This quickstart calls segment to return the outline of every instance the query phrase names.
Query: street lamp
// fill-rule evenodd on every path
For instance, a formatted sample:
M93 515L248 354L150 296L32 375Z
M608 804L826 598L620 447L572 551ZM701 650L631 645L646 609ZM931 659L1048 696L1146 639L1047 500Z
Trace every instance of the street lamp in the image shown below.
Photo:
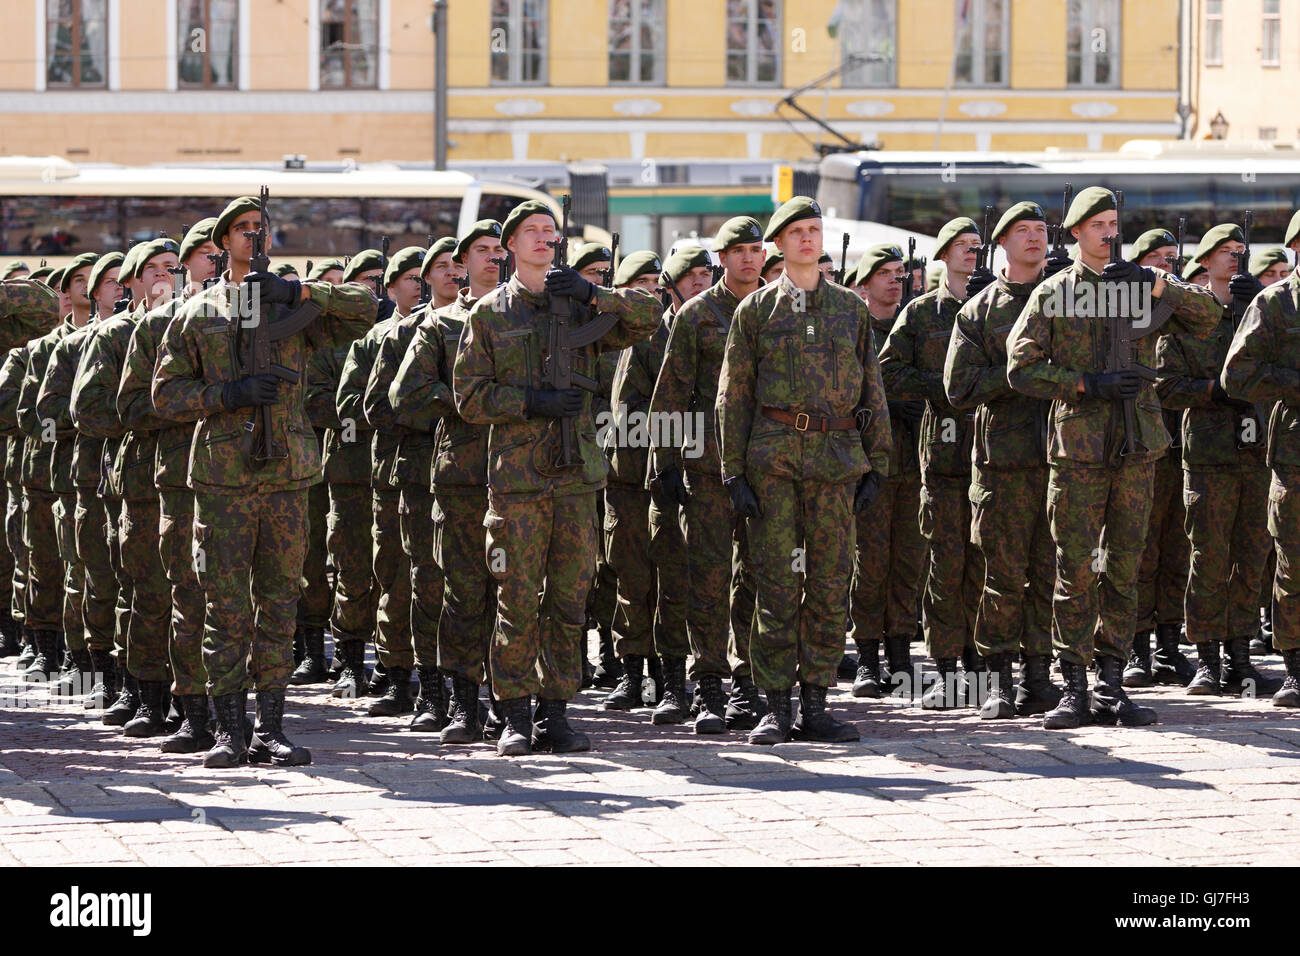
M1226 138L1226 134L1229 127L1229 123L1223 115L1220 109L1210 122L1211 138L1217 140L1222 140Z

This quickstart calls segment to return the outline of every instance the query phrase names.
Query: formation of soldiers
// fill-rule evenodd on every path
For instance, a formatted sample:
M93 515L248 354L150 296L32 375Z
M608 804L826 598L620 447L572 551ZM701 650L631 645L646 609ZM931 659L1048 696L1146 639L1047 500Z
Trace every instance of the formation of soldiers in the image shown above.
M501 755L588 750L591 741L568 722L566 704L583 686L607 686L606 710L652 709L652 724L691 724L698 735L748 731L749 743L858 740L858 730L826 708L836 677L851 677L854 697L904 696L931 710L973 706L987 720L1041 714L1045 729L1156 722L1124 689L1168 682L1195 694L1271 695L1276 706L1300 705L1300 278L1281 247L1246 257L1248 233L1234 223L1211 228L1186 263L1171 231L1147 231L1122 259L1117 196L1096 186L1077 194L1053 231L1037 203L1014 203L991 228L957 217L940 231L934 256L945 268L927 292L925 266L886 243L836 273L813 199L792 198L766 224L734 217L704 246L616 255L596 242L571 250L549 206L535 201L430 244L309 264L306 277L269 263L271 211L263 198L242 197L173 238L76 258L59 271L11 265L0 284L0 415L8 497L0 583L0 651L58 696L82 695L104 724L215 766L310 763L283 729L287 685L325 685L336 698L375 697L368 710L458 745L493 739ZM1283 656L1286 680L1265 677L1251 663L1252 648ZM599 666L587 659L588 629L600 633ZM1300 249L1300 212L1283 243ZM931 666L911 659L920 634Z

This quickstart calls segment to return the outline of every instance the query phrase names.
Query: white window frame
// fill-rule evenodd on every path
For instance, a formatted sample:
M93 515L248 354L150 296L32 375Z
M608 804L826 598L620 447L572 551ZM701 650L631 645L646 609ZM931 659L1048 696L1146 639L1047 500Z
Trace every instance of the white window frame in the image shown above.
M1280 0L1262 0L1261 41L1261 66L1269 68L1277 68L1281 66L1281 23ZM1272 51L1270 56L1270 37L1272 42Z
M726 85L739 88L748 87L771 87L778 86L782 83L784 65L782 35L783 37L784 5L783 0L773 0L776 10L774 33L777 41L774 48L775 59L773 80L769 81L757 79L759 50L757 34L760 18L758 14L758 0L743 0L747 4L746 27L746 78L742 80L734 80L727 78ZM732 52L726 45L726 29L730 23L730 18L726 17L724 29L724 69Z
M1010 24L1012 9L1011 0L1002 0L1003 14L1001 26L1000 49L1003 67L1001 81L994 83L984 82L986 49L983 44L985 34L986 6L989 0L954 0L954 86L965 88L1001 88L1009 85L1010 73ZM956 49L959 25L957 21L963 3L969 3L971 43L971 80L965 80L955 74Z
M541 7L541 15L537 18L540 25L539 41L540 63L539 76L535 79L522 79L523 52L522 48L523 0L507 0L509 7L507 18L507 35L508 79L501 80L492 75L491 58L497 55L489 50L489 79L491 84L501 86L544 86L549 84L549 28L550 0L535 0ZM489 13L489 25L491 30L496 17Z
M1098 16L1097 4L1105 0L1079 0L1080 15L1080 80L1075 83L1067 82L1067 86L1072 89L1090 88L1103 89L1120 87L1120 76L1122 29L1122 0L1113 0L1113 22L1104 24ZM1111 59L1111 79L1103 84L1096 81L1096 54L1092 51L1091 42L1092 32L1101 28L1107 32L1107 52ZM1067 59L1071 55L1068 46L1069 14L1067 5Z
M1206 0L1204 34L1205 38L1202 51L1203 57L1203 66L1208 67L1221 67L1223 63L1223 0ZM1210 40L1212 33L1215 38L1214 44Z
M885 0L891 10L890 20L893 26L888 39L888 56L887 75L883 82L864 82L856 79L862 71L870 69L874 64L868 63L858 67L847 69L841 74L841 88L868 89L891 88L897 86L898 20L899 0ZM871 51L847 50L845 42L851 31L846 31L846 24L859 12L858 8L864 4L871 4L871 0L840 0L846 5L846 13L839 26L839 61L842 66L849 55ZM874 36L881 32L876 29L877 24L873 23L868 26L869 33ZM869 6L862 19L872 19Z
M639 67L642 55L641 42L642 28L644 24L640 0L628 0L631 47L629 53L629 75L638 75L635 79L616 80L611 76L607 79L612 86L664 86L666 73L666 0L652 0L655 6L651 14L656 41L656 45L653 51L654 58L653 75L650 79L639 78ZM611 30L614 18L612 8L607 21ZM615 52L611 46L607 52L607 73L609 66L608 57ZM611 9L616 0L610 0Z

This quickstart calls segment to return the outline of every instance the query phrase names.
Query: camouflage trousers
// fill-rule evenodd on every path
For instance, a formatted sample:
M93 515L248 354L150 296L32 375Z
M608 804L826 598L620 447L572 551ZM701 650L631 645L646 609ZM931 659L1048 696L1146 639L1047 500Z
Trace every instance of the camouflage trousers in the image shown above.
M1275 467L1272 472L1268 495L1267 524L1274 541L1276 565L1272 591L1273 644L1278 651L1300 649L1300 469Z
M303 585L298 607L298 624L307 627L328 628L333 595L327 576L326 566L327 550L326 542L328 514L330 509L328 485L322 482L308 488L308 518L309 524L303 574Z
M921 598L922 621L928 655L934 660L959 658L966 647L973 647L972 627L983 586L983 570L979 551L970 543L971 511L968 479L923 475L920 495L919 522L921 533L928 543L928 559Z
M1191 564L1186 587L1185 614L1187 640L1194 644L1255 636L1259 623L1258 595L1272 541L1269 536L1268 519L1270 473L1259 454L1250 465L1229 471L1188 470L1184 472L1184 496L1187 534L1191 543Z
M293 668L292 643L306 547L307 490L268 492L244 491L230 496L196 492L194 527L197 578L207 597L202 657L208 677L207 691L212 697L233 694L252 686L259 691L285 691Z
M603 548L598 545L595 557L594 579L586 601L586 616L595 622L597 627L612 627L617 610L618 602L616 574L608 562ZM604 497L597 495L597 541L602 540L599 532L604 520ZM586 653L586 633L584 629L581 652Z
M373 569L378 595L376 607L376 643L377 657L386 667L413 668L414 659L411 637L411 574L410 561L402 547L400 504L402 495L397 489L374 489L372 495L373 520L372 527L373 548L372 553Z
M400 534L402 547L410 569L409 630L414 653L414 664L418 667L436 666L438 653L438 626L444 603L444 572L435 558L435 528L433 518L434 496L426 487L403 487L400 493Z
M1052 601L1055 582L1055 551L1045 508L1048 468L1033 467L1014 471L993 471L974 469L970 492L972 511L971 540L983 559L984 581L974 623L974 643L981 656L1022 652L1027 656L1047 656L1051 654Z
M1178 624L1184 620L1184 599L1187 586L1191 555L1191 548L1185 525L1186 514L1183 497L1183 472L1180 455L1172 451L1156 462L1153 483L1153 496L1146 543L1139 570L1137 624L1139 630L1161 624Z
M919 474L886 478L877 497L867 510L856 516L856 557L851 596L852 633L856 643L888 637L912 639L915 632L917 602L926 544L920 533L917 512L920 490Z
M160 556L170 590L170 634L168 642L168 654L173 680L172 693L178 695L201 695L207 693L207 674L203 661L204 624L206 615L206 596L198 582L193 544L194 494L187 489L168 489L160 490L159 544Z
M59 494L52 507L55 522L56 544L64 572L63 579L62 628L68 650L78 652L85 650L87 646L82 611L85 583L84 567L78 558L75 543L75 522L76 496L74 492Z
M5 538L14 560L14 566L11 577L11 614L15 621L21 623L25 620L28 557L23 540L22 525L23 525L22 488L17 483L9 482L5 517Z
M585 626L585 598L591 586L595 567L590 557L596 550L596 492L591 492L521 501L491 495L483 523L486 530L486 557L490 572L498 583L498 607L490 654L493 694L502 701L534 694L548 699L567 700L577 692L581 681L581 643Z
M1061 659L1087 665L1096 654L1125 660L1132 644L1137 608L1137 571L1145 544L1155 464L1148 462L1117 467L1086 467L1066 463L1052 464L1047 495L1048 517L1056 550L1056 586L1053 598L1053 646Z
M434 560L445 572L443 603L438 630L437 665L443 673L468 677L481 686L487 679L487 665L496 609L496 582L489 573L486 561L486 535L483 522L488 506L486 490L476 490L466 494L437 493L432 511Z
M686 658L689 654L683 585L684 547L679 527L653 505L649 492L636 486L611 483L605 488L604 539L606 559L617 579L618 605L613 624L615 653L620 657L630 655Z
M127 660L127 645L134 588L132 580L124 567L122 558L120 526L124 504L121 498L105 497L105 536L108 546L111 566L118 583L117 597L114 609L114 658L124 668Z
M763 511L763 517L746 519L748 549L755 573L755 629L749 646L754 681L764 690L789 688L796 682L828 687L835 686L837 667L843 656L856 531L852 505L855 484L796 481L759 472L748 476Z
M153 498L124 501L119 525L121 558L125 573L130 576L133 587L127 643L127 670L139 680L171 681L170 664L168 657L168 637L171 614L171 586L164 569L159 546L159 499Z
M0 493L3 497L6 508L4 537L0 540L0 606L8 608L12 606L17 599L15 592L15 575L18 564L17 560L20 553L20 548L13 548L8 539L8 494L1 488ZM0 442L0 448L3 448L3 442ZM18 532L21 536L21 527Z
M734 525L729 596L729 608L727 660L733 679L752 677L751 646L756 630L756 576L749 551L746 525L731 516ZM730 516L729 499L724 502Z
M115 608L118 596L119 584L113 569L106 529L107 520L104 502L93 487L77 488L74 518L74 537L76 553L84 571L84 589L82 599L82 618L87 649L104 652L113 651L116 620Z
M330 624L336 648L341 640L370 640L374 633L378 590L375 584L373 566L373 507L370 486L355 484L329 484L330 508L327 519L326 547L335 573L334 593Z
M59 497L54 493L24 487L22 494L23 520L23 542L28 558L27 570L26 625L33 630L60 631L63 626L63 602L64 568L56 542L56 528L53 506Z
M729 672L728 647L730 609L736 605L733 575L733 567L739 568L734 552L736 521L721 479L690 472L687 476L689 483L689 497L683 511L683 527L686 555L687 582L686 626L692 656L689 677L696 681L705 676L726 677ZM753 612L751 586L748 619L752 625ZM748 645L748 628L743 632L744 642ZM723 602L724 595L730 595L732 600Z

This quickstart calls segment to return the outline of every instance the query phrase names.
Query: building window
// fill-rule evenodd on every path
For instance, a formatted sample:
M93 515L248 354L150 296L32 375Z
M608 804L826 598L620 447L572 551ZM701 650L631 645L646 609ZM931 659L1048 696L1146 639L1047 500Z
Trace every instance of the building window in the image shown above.
M107 84L107 0L52 0L46 4L46 71L46 86L53 88L105 88Z
M842 65L855 55L873 58L846 67L841 74L841 87L888 87L896 84L896 24L897 0L840 0L833 15L840 51L840 61Z
M1262 8L1263 12L1262 24L1261 53L1262 65L1274 67L1280 66L1280 0L1263 0Z
M665 17L663 0L609 0L609 82L655 85L664 83Z
M1120 0L1068 0L1067 13L1067 86L1110 87L1117 86L1119 77Z
M238 0L178 0L178 85L182 87L203 88L234 88L237 84Z
M1007 52L1009 33L1009 21L1008 0L956 0L956 49L954 61L954 79L957 85L976 86L1001 86L1007 83Z
M1223 0L1206 0L1205 15L1204 66L1222 66L1223 30Z
M1277 139L1277 127L1260 127L1258 138L1262 141L1273 141Z
M505 84L544 84L546 79L547 17L547 0L492 0L490 31L491 77L493 82Z
M378 0L321 0L320 88L347 89L372 89L378 86Z
M780 24L781 12L779 0L727 0L727 32L726 43L727 83L734 85L776 85L780 78Z

